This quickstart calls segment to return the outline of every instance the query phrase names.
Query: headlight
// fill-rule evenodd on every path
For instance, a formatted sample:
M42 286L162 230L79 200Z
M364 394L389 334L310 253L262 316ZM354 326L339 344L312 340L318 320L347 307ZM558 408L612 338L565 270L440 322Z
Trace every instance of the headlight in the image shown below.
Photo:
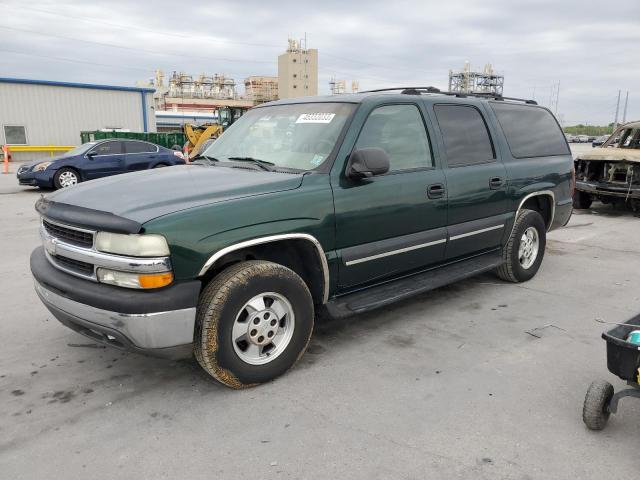
M43 162L38 164L33 167L33 171L36 172L45 170L48 166L52 164L54 162Z
M95 247L98 251L123 255L127 255L137 257L146 257L167 256L170 254L168 245L165 238L161 235L149 234L134 234L130 235L105 232L98 232L95 242Z
M98 268L96 273L98 280L102 283L114 285L127 288L146 289L160 288L169 285L173 280L173 274L169 272L150 274L142 274L118 271L102 268Z

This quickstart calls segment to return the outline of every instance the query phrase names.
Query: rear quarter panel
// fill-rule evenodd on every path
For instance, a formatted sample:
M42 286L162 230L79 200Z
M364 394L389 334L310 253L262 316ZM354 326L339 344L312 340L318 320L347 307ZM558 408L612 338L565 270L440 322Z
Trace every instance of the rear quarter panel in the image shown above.
M538 192L549 191L553 193L554 201L554 216L550 229L556 228L566 225L570 218L572 210L573 159L571 154L522 158L515 158L512 154L504 134L495 114L491 108L486 108L487 113L496 127L496 145L500 150L507 174L508 183L507 196L511 213L510 224L513 225L516 213L524 199L529 195ZM506 234L510 234L511 228L506 228Z

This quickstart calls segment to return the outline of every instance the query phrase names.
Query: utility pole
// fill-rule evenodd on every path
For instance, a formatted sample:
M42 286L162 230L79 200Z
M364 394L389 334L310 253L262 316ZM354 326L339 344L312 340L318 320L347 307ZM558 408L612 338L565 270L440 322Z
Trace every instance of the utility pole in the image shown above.
M560 80L559 80L557 85L556 96L555 109L554 114L557 118L558 110L559 97L560 85Z
M626 124L627 110L629 95L629 91L627 91L626 94L623 112L623 116L622 121L623 125L625 122Z
M614 132L617 128L618 124L619 111L620 103L621 91L620 89L618 93L617 100L616 109L614 122L613 126L613 130Z

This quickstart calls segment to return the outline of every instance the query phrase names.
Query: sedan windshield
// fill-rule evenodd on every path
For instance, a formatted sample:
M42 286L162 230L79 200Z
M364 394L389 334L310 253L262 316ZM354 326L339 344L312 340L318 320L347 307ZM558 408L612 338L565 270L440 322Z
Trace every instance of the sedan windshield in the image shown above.
M302 170L313 170L323 164L332 151L349 115L353 112L355 105L343 103L305 103L272 106L255 108L244 115L236 122L217 140L203 152L203 156L213 158L221 161L250 160L283 168Z
M77 147L64 153L61 157L69 157L79 155L84 153L87 151L97 143L95 142L88 142Z

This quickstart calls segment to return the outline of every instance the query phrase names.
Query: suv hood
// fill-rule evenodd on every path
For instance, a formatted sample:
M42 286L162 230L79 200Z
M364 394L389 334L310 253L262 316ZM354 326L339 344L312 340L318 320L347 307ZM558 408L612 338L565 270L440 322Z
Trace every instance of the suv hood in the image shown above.
M105 212L142 224L154 218L182 210L243 197L259 195L298 188L302 182L303 175L286 173L260 171L252 169L197 165L183 165L124 174L78 184L73 187L55 192L46 198L47 203L64 204L91 210Z
M640 163L640 149L616 148L601 148L594 148L589 153L579 154L577 158L580 160L599 160L622 161L636 162Z

